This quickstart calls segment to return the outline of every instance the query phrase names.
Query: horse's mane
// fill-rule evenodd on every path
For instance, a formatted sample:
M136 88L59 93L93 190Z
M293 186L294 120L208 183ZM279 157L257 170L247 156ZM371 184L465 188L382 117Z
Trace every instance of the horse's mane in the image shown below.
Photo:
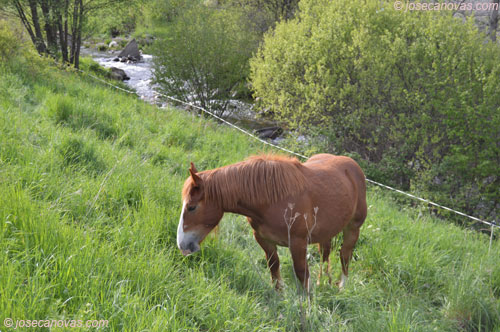
M265 154L252 156L244 161L234 164L211 170L204 171L197 174L203 179L205 199L210 202L226 208L232 208L236 207L239 200L248 204L254 204L275 203L288 197L296 195L305 189L306 185L306 180L303 170L303 166L297 159L279 155ZM189 193L189 186L187 181L183 191L183 198Z

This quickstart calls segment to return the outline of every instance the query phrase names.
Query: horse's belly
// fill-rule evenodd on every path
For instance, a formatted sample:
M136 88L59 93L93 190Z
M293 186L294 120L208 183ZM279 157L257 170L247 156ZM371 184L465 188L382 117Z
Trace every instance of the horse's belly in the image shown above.
M270 225L266 223L253 220L251 219L250 224L255 231L257 232L260 237L281 246L288 246L288 236L286 227L276 227L276 225Z

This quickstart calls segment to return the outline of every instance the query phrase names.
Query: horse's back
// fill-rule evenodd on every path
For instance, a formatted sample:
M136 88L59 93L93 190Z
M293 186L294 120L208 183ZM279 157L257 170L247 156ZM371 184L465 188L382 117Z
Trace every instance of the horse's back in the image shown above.
M318 154L313 156L303 164L308 170L308 178L310 181L311 189L323 196L329 196L333 205L353 206L353 218L362 220L366 214L366 178L360 166L351 158L344 156L337 156L329 154ZM346 196L350 197L350 202L345 201Z
M353 177L353 180L360 184L365 184L365 177L363 172L360 167L352 158L344 156L337 156L329 154L317 154L308 159L303 165L312 170L319 171L324 171L332 173L338 173L339 176L344 175L346 171Z

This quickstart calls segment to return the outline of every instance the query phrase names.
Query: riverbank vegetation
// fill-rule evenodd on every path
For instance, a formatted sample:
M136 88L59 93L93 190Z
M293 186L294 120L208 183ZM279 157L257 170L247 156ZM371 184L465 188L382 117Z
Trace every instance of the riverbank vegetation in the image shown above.
M500 48L497 43L485 42L488 38L479 32L471 18L464 23L451 15L440 12L401 12L386 4L374 0L361 5L351 1L304 1L300 3L299 14L295 19L279 23L273 33L267 34L262 47L252 61L251 83L262 106L272 112L275 117L290 127L310 135L314 132L326 140L325 149L334 153L350 153L364 163L368 176L384 183L417 193L481 218L496 220L500 204L500 95L496 93L500 88Z
M500 206L500 128L500 98L496 92L500 87L499 45L477 29L472 18L462 21L449 12L397 12L390 3L370 1L362 5L351 1L305 1L293 4L285 16L257 1L177 2L171 1L159 6L155 20L159 34L154 49L156 66L155 77L163 92L185 100L193 98L204 107L220 115L229 115L225 108L229 100L251 94L257 101L255 109L285 127L292 138L303 135L309 139L308 150L350 155L363 165L369 178L422 196L486 220L497 220ZM438 210L441 215L452 218L452 214ZM301 152L306 152L300 144L293 144ZM467 222L460 217L453 220L462 223ZM217 12L218 20L210 16Z
M259 37L255 30L256 29L243 13L230 8L222 9L210 7L200 4L193 4L175 16L172 20L158 36L159 40L153 49L155 82L159 85L159 91L182 100L195 100L198 105L213 112L217 115L223 117L228 115L228 103L238 95L250 95L246 81L249 74L249 60L258 47Z

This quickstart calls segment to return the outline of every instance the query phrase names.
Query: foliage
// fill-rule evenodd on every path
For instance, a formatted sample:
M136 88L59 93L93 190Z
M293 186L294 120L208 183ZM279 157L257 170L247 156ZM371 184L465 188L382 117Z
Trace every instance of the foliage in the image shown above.
M212 111L221 116L227 115L227 106L233 95L246 89L245 85L249 69L248 60L257 46L257 37L247 25L241 13L234 10L215 8L202 5L193 5L184 10L175 17L172 23L168 24L164 33L154 47L155 81L166 94L186 100L194 99L203 107Z
M5 63L11 58L16 56L20 51L22 43L19 43L19 38L9 26L7 21L0 19L0 62Z
M55 0L46 1L26 0L2 0L0 4L2 10L12 14L16 15L24 26L30 37L33 44L40 55L49 55L55 58L60 57L64 63L68 63L79 69L80 50L82 39L82 35L86 26L88 16L92 13L112 6L115 8L126 1L122 0L75 0L71 1Z
M119 35L126 35L132 33L136 28L138 24L142 19L142 8L150 1L142 0L130 0L125 3L111 6L100 6L95 10L91 11L88 16L86 24L84 28L87 35L93 35L100 34L106 36L115 37Z
M277 0L273 1L259 0L220 0L215 2L222 6L235 8L239 8L261 33L265 32L270 28L274 27L275 23L293 18L298 7L298 0Z
M500 96L497 92L500 88L500 49L496 44L488 43L469 19L465 24L444 12L397 12L390 3L368 1L362 5L351 1L317 1L305 0L300 3L300 11L296 19L278 24L275 31L267 35L263 46L251 63L251 78L254 89L263 106L273 111L277 118L292 127L305 131L318 126L329 140L332 151L351 152L370 162L368 176L403 188L426 192L427 196L483 218L492 218L499 203L500 191L499 167L500 163Z
M165 25L165 23L170 23L174 21L184 11L191 7L199 5L201 1L195 0L152 0L146 8L145 13L147 19L151 20L152 25Z

